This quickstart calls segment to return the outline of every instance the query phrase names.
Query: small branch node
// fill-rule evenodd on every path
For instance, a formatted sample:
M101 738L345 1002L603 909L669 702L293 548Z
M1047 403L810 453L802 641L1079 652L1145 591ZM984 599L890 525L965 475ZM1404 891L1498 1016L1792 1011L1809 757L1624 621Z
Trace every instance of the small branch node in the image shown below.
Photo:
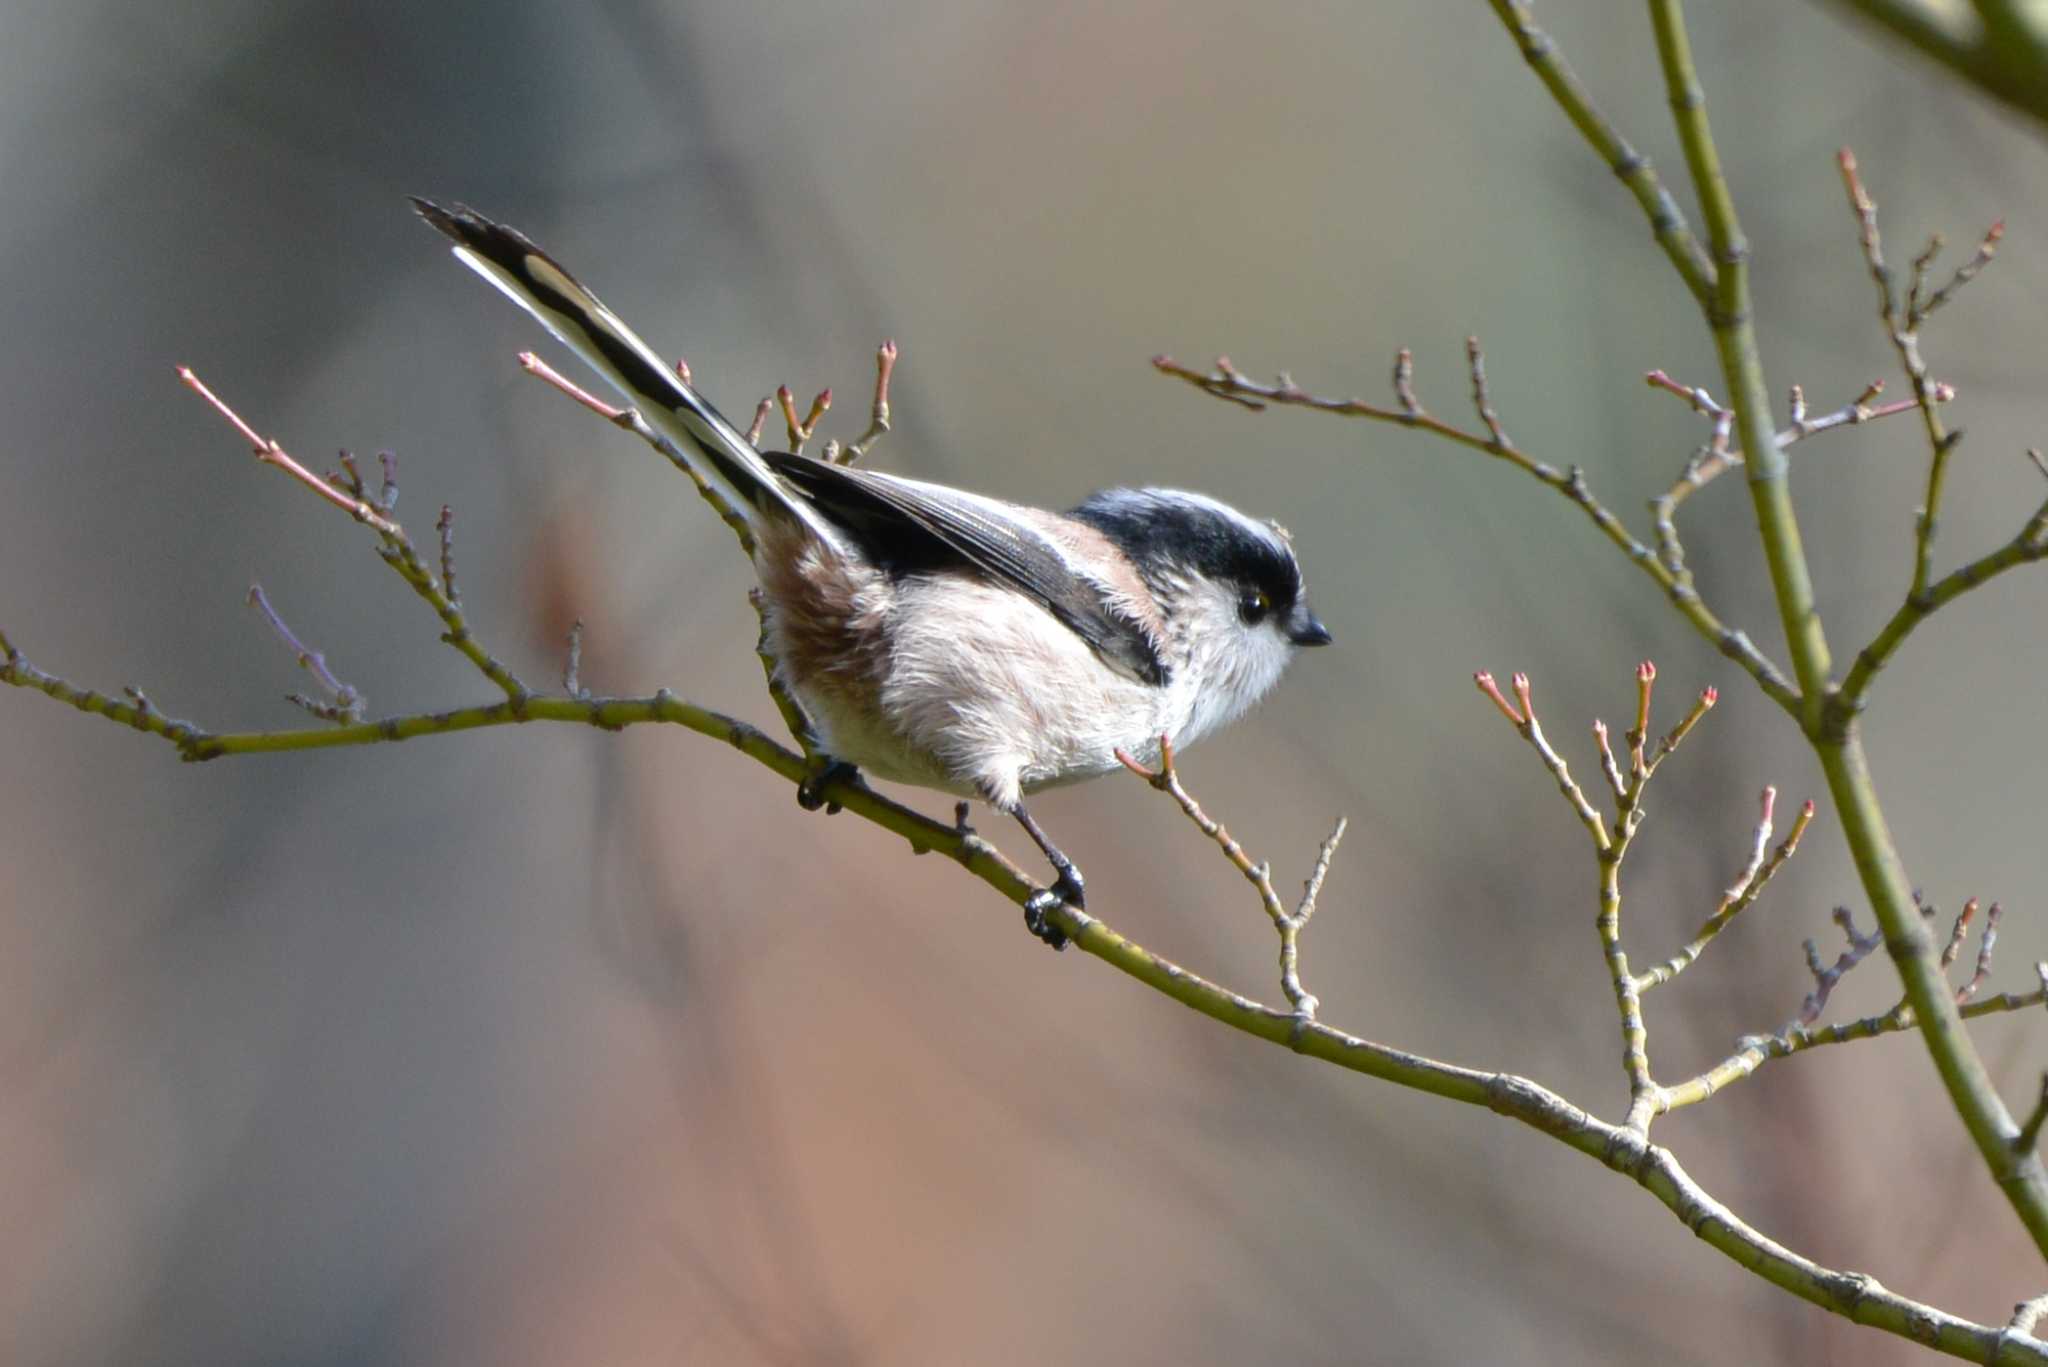
M451 604L460 607L461 597L455 577L453 547L453 517L451 505L443 504L436 522L439 544L442 589Z
M1491 401L1485 369L1484 355L1477 336L1467 336L1466 345L1473 392L1473 401L1477 415L1489 433L1496 448L1505 448L1511 445Z
M1398 351L1392 374L1392 384L1401 412L1410 420L1421 419L1426 413L1416 396L1413 385L1413 357L1410 348L1402 348ZM1223 366L1219 360L1219 371Z
M573 623L568 632L566 655L562 679L565 693L572 699L587 700L590 694L581 685L580 676L582 644L585 627L584 621L579 617Z
M1596 719L1592 726L1603 775L1618 799L1626 799L1627 789L1609 742L1609 731L1604 721Z

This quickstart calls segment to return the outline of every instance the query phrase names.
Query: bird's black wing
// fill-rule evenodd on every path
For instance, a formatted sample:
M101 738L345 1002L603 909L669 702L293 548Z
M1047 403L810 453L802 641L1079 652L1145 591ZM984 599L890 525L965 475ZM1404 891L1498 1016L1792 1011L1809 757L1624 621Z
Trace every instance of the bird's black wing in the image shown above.
M1063 554L1035 527L1010 513L1004 504L955 490L783 453L763 453L767 462L835 524L845 530L875 562L898 574L967 566L1034 599L1089 644L1106 663L1134 678L1157 686L1166 683L1169 672L1156 643L1139 622L1116 610L1099 584L1073 572Z

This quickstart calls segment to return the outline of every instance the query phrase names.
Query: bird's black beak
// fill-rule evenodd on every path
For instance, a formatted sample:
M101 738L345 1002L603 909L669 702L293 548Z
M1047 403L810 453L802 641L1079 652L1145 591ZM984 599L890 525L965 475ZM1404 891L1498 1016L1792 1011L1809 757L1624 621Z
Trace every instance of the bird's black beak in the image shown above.
M1330 644L1333 640L1332 633L1312 614L1303 610L1289 626L1288 638L1297 646L1320 646Z

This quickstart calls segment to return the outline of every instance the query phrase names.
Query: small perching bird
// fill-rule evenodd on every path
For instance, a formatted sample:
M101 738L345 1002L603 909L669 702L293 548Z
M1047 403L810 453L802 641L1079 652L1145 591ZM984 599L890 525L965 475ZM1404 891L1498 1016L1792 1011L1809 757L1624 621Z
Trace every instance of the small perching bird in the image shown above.
M467 209L414 200L420 215L455 242L455 255L515 301L614 385L749 524L765 606L766 643L780 680L803 707L817 753L883 778L979 799L1016 818L1053 865L1057 880L1026 903L1026 925L1057 949L1066 939L1046 915L1063 900L1084 906L1083 877L1025 809L1023 795L1117 769L1117 751L1155 762L1164 736L1178 749L1239 717L1273 687L1298 649L1332 639L1307 606L1301 572L1286 532L1197 493L1157 488L1103 490L1060 514L952 488L787 453L761 452L588 290L523 235Z

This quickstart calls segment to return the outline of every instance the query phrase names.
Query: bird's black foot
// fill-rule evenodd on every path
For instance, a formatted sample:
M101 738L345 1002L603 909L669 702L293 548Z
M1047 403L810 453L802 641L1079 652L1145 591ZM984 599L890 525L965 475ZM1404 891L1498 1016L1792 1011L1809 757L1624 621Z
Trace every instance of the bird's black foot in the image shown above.
M1068 943L1068 936L1050 921L1049 913L1064 904L1064 898L1058 891L1040 890L1033 893L1024 904L1024 921L1028 931L1055 951L1062 951Z
M1049 922L1048 913L1054 908L1064 904L1077 909L1085 909L1085 892L1083 878L1077 867L1045 834L1021 803L1012 808L1012 814L1043 852L1055 870L1056 878L1050 889L1034 893L1025 905L1025 922L1032 934L1057 950L1065 947L1069 937Z
M838 781L858 778L858 766L842 761L834 760L799 782L797 789L797 803L805 811L815 811L824 806L828 814L835 814L842 809L837 803L829 803L824 795L825 788Z

